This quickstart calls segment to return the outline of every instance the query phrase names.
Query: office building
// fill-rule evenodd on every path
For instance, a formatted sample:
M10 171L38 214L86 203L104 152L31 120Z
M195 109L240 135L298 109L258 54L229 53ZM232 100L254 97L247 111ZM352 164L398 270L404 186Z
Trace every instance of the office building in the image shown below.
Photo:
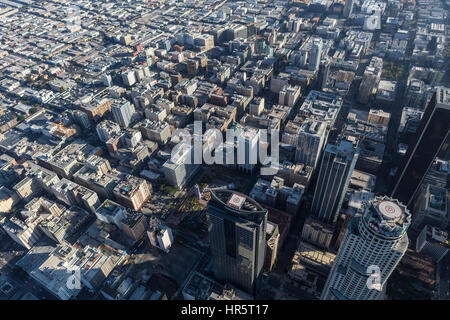
M6 233L12 239L17 243L27 249L31 249L41 238L42 234L41 230L37 227L35 223L28 225L18 218L12 217L8 219L7 217L3 217L0 221L0 226Z
M418 129L412 143L410 144L396 175L391 196L410 206L426 174L440 150L448 148L448 138L450 130L450 88L438 87L426 109Z
M107 98L99 99L95 98L93 99L86 99L89 101L85 102L81 100L77 100L76 103L77 108L86 113L91 121L98 122L103 116L107 112L111 111L111 100Z
M266 238L267 210L262 207L252 199L242 194L228 190L212 190L207 212L209 224L209 233L213 263L213 271L216 279L225 283L230 283L247 292L254 295L256 292L261 278L264 261L266 254Z
M318 39L314 39L312 45L309 58L308 69L313 71L317 71L319 68L323 47L322 39L320 38L316 38Z
M143 206L150 196L151 192L151 184L148 184L146 180L137 177L132 175L127 175L125 179L118 183L113 192L118 202L127 207L137 211Z
M312 208L312 214L319 220L328 224L334 224L337 220L338 214L340 209L356 163L359 153L359 148L355 147L352 142L346 141L341 141L339 145L334 145L328 144L325 149L322 159L313 199Z
M73 110L72 113L72 115L76 123L80 125L83 130L89 131L92 127L89 117L87 113L80 110Z
M132 70L126 70L128 71L124 72L121 74L122 80L125 86L129 87L136 83L136 81L135 72Z
M39 227L42 232L49 238L55 241L55 242L63 244L63 243L68 242L73 243L77 236L79 236L78 233L83 226L89 221L90 215L88 212L78 207L73 206L68 209L60 215L54 215L46 219L39 223Z
M364 72L363 77L359 89L357 99L360 103L368 103L371 96L372 96L374 88L378 85L381 76L383 65L383 59L379 57L372 57L372 58L369 64L366 68ZM352 0L347 0L350 1Z
M300 86L285 86L279 93L279 99L278 104L281 105L285 105L291 107L292 107L296 104L299 99L301 94L301 90Z
M449 195L447 189L429 184L423 184L412 208L413 217L411 225L411 228L418 232L422 230L426 224L428 225L444 229L448 226L448 211Z
M326 127L326 123L321 121L305 120L300 127L300 131L298 135L298 144L296 149L295 160L296 163L302 163L308 166L315 168L317 164L323 148L324 142L326 139L327 132Z
M154 141L158 143L165 144L170 139L171 135L170 125L164 121L156 121L145 119L139 123L139 128L141 132L143 137L149 140Z
M132 209L128 208L126 211L125 219L122 220L121 223L122 230L126 236L135 241L140 240L143 236L145 232L146 226L146 218L143 214Z
M238 137L237 160L237 164L239 169L243 172L249 174L253 174L257 164L258 160L259 144L259 140L260 136L259 131L251 129L241 131Z
M165 178L167 182L171 185L179 188L185 186L190 180L200 169L202 165L194 164L193 153L193 146L186 146L188 147L183 147L176 151L173 157L165 162L162 167Z
M285 181L282 177L274 176L271 182L264 179L259 179L253 187L249 194L250 197L259 202L295 215L299 209L303 197L305 186L297 183L295 183L290 187L285 185Z
M348 18L350 17L352 13L355 0L346 0L345 3L343 11L343 16L344 18Z
M387 280L407 250L408 244L408 237L406 233L412 217L406 207L397 200L386 197L377 197L364 209L363 215L357 215L351 220L324 288L321 295L321 300L379 300L384 298L384 293Z
M123 256L122 253L111 248L105 250L100 247L97 248L89 245L83 247L79 245L75 246L66 243L55 247L44 245L36 245L24 256L15 264L22 269L31 277L55 296L62 300L67 300L75 298L84 287L93 290L98 289L114 268L121 260ZM73 284L72 276L77 269L80 270L79 281L80 279L80 286L68 286L69 280Z
M133 103L132 105L129 101L122 101L119 103L115 103L111 104L111 110L113 114L115 120L121 127L126 128L127 128L130 123L130 122L135 111L134 107Z
M126 219L126 208L110 200L105 200L97 209L95 213L96 217L101 221L110 224L115 224L118 228L122 228L122 221Z
M424 253L430 256L438 263L445 257L449 250L450 246L449 242L448 233L440 229L427 225L426 225L420 233L416 243L416 251L420 253Z
M112 121L108 120L105 120L101 122L96 126L96 130L99 140L106 143L111 138L120 134L121 130L120 131L120 126L116 123Z
M251 296L240 290L235 288L229 284L223 285L220 284L216 281L201 274L195 271L189 278L186 283L186 284L182 290L182 293L184 300L252 300Z
M301 236L303 240L304 240L321 248L328 249L330 246L333 236L334 228L331 226L321 222L312 218L307 218L304 225Z

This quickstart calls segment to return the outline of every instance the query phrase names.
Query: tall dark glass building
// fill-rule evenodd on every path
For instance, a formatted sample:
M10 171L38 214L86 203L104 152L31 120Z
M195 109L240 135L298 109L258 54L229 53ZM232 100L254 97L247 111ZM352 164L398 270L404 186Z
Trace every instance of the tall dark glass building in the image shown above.
M438 87L427 107L413 141L409 146L394 180L392 191L392 197L397 199L409 207L426 174L433 162L437 154L443 149L448 149L448 139L450 127L450 88Z
M338 213L341 207L353 171L359 154L359 148L355 147L351 141L342 140L339 145L328 144L323 154L315 190L311 209L314 217L319 220L325 223L334 225L337 221Z
M232 284L241 289L255 295L262 272L265 256L266 240L265 242L267 218L267 210L261 207L257 202L243 194L228 190L212 190L211 197L207 210L209 225L209 235L213 260L213 269L214 275L219 281Z

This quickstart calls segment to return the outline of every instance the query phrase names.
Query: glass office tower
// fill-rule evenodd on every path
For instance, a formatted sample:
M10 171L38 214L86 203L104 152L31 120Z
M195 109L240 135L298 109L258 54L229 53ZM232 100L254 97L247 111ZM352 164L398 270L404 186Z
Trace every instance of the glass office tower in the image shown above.
M266 241L267 210L261 207L257 202L243 194L228 190L213 190L211 193L211 199L208 205L207 213L209 224L209 233L213 263L213 272L218 281L229 283L249 293L255 295L262 272L265 257Z
M448 139L450 128L450 88L438 87L426 109L415 137L413 141L409 146L406 154L394 180L394 184L391 196L397 199L409 207L426 174L440 150L444 148L448 148Z

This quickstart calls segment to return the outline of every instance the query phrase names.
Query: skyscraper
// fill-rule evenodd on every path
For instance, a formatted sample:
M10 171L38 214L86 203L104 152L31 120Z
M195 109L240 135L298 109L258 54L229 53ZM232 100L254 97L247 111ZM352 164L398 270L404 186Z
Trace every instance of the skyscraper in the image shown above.
M345 5L343 11L343 17L348 18L351 16L353 10L354 2L356 0L346 0L345 3Z
M309 60L308 69L310 70L317 71L319 67L322 53L323 46L321 38L315 38L317 39L313 39Z
M255 294L261 276L265 258L266 240L267 211L252 199L242 194L228 190L212 190L211 197L207 210L209 225L209 233L213 263L213 271L216 278L220 281L232 284L250 293Z
M80 110L73 110L72 113L72 115L76 123L77 123L81 126L83 130L90 131L90 130L92 127L92 125L87 114L87 113L84 112Z
M302 123L298 137L298 144L296 149L295 160L298 163L303 163L308 166L315 168L319 159L320 154L322 152L327 133L328 133L326 128L327 126L325 122L310 120L306 120Z
M359 154L359 148L355 147L352 142L343 140L338 146L329 144L326 147L322 159L318 179L316 185L312 206L312 214L319 220L328 224L334 224L337 219L339 210L341 206L354 168Z
M121 103L115 103L111 105L111 110L113 114L115 120L120 126L125 128L128 127L128 126L135 111L134 106L128 101Z
M253 174L258 160L259 145L259 141L260 135L259 131L251 129L245 129L240 132L237 141L238 139L237 158L236 156L237 164L238 168L242 171L248 174Z
M376 197L365 207L365 211L351 220L337 255L321 296L321 300L377 300L383 298L386 282L408 248L408 238L406 233L411 220L411 215L405 206L396 200L386 197Z
M379 83L381 75L383 64L383 59L379 57L372 57L369 64L366 68L364 72L362 80L360 84L358 92L357 99L360 103L368 103L373 91L374 87Z
M439 151L448 148L448 138L450 130L450 88L438 87L427 107L413 141L409 146L402 163L397 172L391 196L410 206L412 201L424 178Z
M320 89L322 90L326 87L329 75L330 74L331 62L328 58L325 63L323 65L320 71Z

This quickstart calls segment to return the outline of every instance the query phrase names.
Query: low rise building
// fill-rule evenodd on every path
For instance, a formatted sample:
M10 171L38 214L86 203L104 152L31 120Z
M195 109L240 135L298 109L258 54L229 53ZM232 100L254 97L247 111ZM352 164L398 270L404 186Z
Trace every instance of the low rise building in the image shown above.
M214 280L207 277L197 272L196 272L191 275L186 284L182 290L182 295L185 300L253 300L252 297L242 291L235 288L228 284L224 286L220 284Z

